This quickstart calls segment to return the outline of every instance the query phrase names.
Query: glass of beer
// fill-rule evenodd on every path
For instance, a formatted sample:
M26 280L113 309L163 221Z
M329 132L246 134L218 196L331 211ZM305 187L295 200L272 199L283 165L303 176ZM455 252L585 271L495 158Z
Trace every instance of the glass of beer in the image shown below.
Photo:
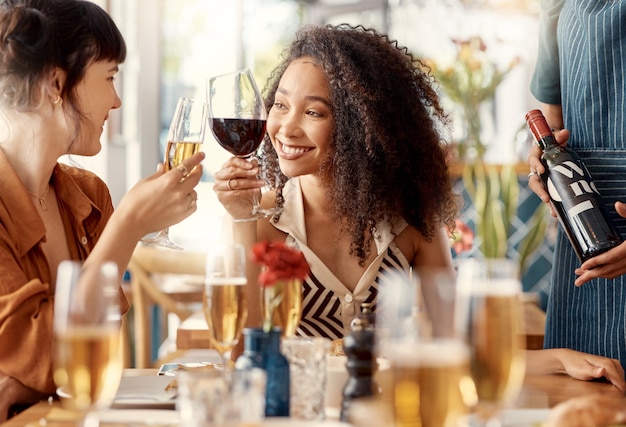
M230 368L231 351L239 342L247 317L247 295L246 257L244 247L239 244L216 244L209 248L206 265L206 282L203 303L203 309L208 325L211 345L220 353L224 368Z
M477 402L473 411L476 426L487 425L492 426L499 425L499 415L501 410L517 396L522 385L525 371L525 359L522 326L521 284L517 262L507 259L468 259L459 265L458 284L459 311L459 320L463 322L470 351L470 367L477 394Z
M457 427L462 419L466 417L475 399L474 387L469 371L469 350L462 334L455 321L456 289L454 275L440 270L429 269L418 272L417 281L397 274L392 280L382 282L381 287L379 314L376 319L382 335L379 343L381 356L390 359L393 376L393 388L389 391L383 390L383 398L389 402L396 427L422 426L427 427Z
M118 388L122 373L121 322L120 303L120 281L117 265L111 261L100 264L84 264L74 261L62 261L58 268L55 294L53 327L54 331L54 348L53 371L55 384L66 398L62 400L65 408L75 411L83 415L109 407L113 400Z

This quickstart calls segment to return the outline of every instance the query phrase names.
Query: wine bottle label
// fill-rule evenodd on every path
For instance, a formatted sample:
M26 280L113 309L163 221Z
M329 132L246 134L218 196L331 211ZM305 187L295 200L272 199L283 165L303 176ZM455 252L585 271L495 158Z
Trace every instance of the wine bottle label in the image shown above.
M547 180L547 186L550 197L555 201L563 203L566 210L571 216L575 216L586 210L595 208L594 204L591 200L600 195L600 194L585 168L572 161L566 161L559 165L553 166ZM560 194L560 192L566 192L566 194Z

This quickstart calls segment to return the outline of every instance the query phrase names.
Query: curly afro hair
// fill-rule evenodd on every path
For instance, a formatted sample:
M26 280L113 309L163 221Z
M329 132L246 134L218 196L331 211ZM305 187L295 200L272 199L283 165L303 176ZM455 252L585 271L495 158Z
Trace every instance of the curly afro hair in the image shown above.
M310 57L322 69L328 80L334 119L334 126L329 159L325 159L320 173L331 200L330 211L343 226L342 232L352 235L351 254L359 257L362 263L369 256L372 232L378 222L403 219L429 240L443 223L454 230L454 220L458 212L458 199L453 192L446 162L445 140L442 135L449 122L433 85L434 80L423 63L395 41L372 29L342 24L337 26L311 26L302 28L290 46L283 52L281 64L270 75L264 92L266 110L271 109L281 77L291 62L297 58ZM282 190L288 178L280 172L277 156L267 135L259 155L264 166L280 175L276 201L278 207L283 204Z

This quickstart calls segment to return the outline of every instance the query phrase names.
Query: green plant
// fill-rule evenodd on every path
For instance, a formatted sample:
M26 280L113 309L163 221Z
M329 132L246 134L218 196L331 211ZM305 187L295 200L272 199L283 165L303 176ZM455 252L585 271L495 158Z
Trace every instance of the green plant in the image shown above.
M481 106L486 102L493 100L497 89L507 75L520 62L517 58L511 61L506 69L501 69L486 56L487 47L480 37L472 37L466 40L452 40L457 47L456 57L452 63L444 67L431 60L424 61L448 98L458 107L461 113L463 132L463 140L457 141L458 159L464 163L462 181L476 211L474 222L479 253L488 258L504 258L509 256L509 237L512 231L512 222L517 212L519 201L519 185L517 172L514 164L497 165L485 163L483 158L488 145L480 139L483 126L481 119ZM528 258L543 242L547 226L545 219L546 207L542 202L533 214L528 225L529 231L518 247L520 271L524 273Z
M512 232L512 223L519 204L519 186L518 177L515 165L500 165L488 164L481 160L465 165L462 178L464 186L471 200L476 212L474 220L475 232L478 237L479 250L484 257L491 258L506 258L510 249L508 239ZM528 232L517 248L519 257L520 272L525 272L529 256L543 243L548 224L546 220L547 208L542 202L535 210L528 221Z

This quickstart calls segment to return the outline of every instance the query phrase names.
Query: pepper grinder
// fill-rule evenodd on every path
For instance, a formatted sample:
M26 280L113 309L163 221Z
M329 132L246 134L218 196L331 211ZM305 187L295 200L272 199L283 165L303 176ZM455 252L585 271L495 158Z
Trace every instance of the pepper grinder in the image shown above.
M344 337L343 344L344 352L347 358L346 367L350 376L343 390L343 397L340 415L340 420L348 423L348 409L353 399L372 396L379 393L379 389L373 378L377 368L377 361L374 353L375 343L375 315L371 310L371 304L364 302L361 306L361 313L354 318L350 325L350 332Z

